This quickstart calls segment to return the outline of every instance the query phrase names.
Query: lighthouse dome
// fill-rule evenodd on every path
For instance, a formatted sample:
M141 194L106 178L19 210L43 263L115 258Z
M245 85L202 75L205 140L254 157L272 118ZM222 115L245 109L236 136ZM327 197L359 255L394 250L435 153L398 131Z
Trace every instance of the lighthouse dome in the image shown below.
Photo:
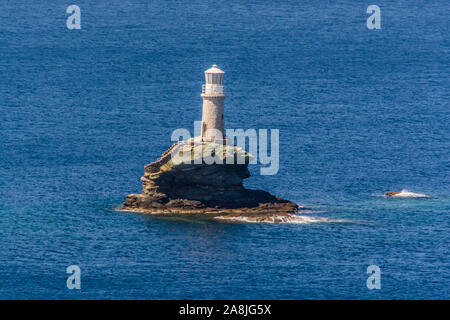
M211 68L205 71L205 73L213 73L224 74L224 72L220 69L217 67L218 66L214 64Z

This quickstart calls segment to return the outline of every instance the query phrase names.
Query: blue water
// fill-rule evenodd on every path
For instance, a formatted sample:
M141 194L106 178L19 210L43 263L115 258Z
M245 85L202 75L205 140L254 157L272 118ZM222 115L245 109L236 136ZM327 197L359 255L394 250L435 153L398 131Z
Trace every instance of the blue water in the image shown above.
M77 0L82 16L82 30L67 30L66 23L68 1L1 0L0 13L0 299L219 299L450 299L450 178L450 124L449 1L376 1L382 13L382 30L367 30L366 23L368 2L318 0L308 4L298 1L161 1ZM140 192L144 165L156 159L171 144L170 135L175 128L193 128L193 120L201 120L201 90L203 71L215 63L226 72L226 127L280 129L280 170L275 176L260 176L258 166L250 166L252 174L245 186L265 190L309 207L308 216L350 220L338 223L286 224L235 224L206 220L168 219L115 211L127 194ZM430 199L389 199L378 195L402 189L432 194ZM66 289L66 267L75 264L81 266L81 290ZM381 290L366 289L366 268L373 263L381 268Z

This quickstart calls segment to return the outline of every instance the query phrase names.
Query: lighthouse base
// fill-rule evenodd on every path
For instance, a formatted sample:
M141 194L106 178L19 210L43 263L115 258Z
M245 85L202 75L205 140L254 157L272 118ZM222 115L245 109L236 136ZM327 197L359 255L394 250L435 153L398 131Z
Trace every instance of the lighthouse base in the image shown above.
M194 141L199 142L211 142L222 145L230 145L231 143L231 141L230 140L225 138L221 139L213 138L200 137L196 137L195 139L194 137Z

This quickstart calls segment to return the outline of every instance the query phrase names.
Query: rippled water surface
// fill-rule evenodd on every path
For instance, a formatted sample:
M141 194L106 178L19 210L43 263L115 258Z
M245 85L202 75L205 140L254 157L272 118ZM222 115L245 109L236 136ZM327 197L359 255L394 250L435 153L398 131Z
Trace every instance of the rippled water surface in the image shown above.
M449 235L450 190L449 93L449 9L447 1L377 1L382 11L382 30L367 30L367 4L318 0L306 5L298 1L229 1L221 3L214 1L75 1L82 13L82 31L66 29L66 1L1 1L0 11L0 298L43 299L155 299L214 298L229 299L394 299L450 298ZM258 224L232 223L214 220L158 217L115 211L128 193L139 192L144 165L156 159L171 144L170 135L175 128L193 128L193 121L201 119L201 90L203 71L216 62L225 72L227 128L264 128L280 130L280 170L276 176L260 176L258 166L250 166L252 174L245 186L265 190L309 207L299 224ZM66 289L66 266L77 264L82 270L81 290ZM366 289L367 269L372 263L382 268L381 290ZM380 196L385 192L404 190L429 194L431 198L393 199Z

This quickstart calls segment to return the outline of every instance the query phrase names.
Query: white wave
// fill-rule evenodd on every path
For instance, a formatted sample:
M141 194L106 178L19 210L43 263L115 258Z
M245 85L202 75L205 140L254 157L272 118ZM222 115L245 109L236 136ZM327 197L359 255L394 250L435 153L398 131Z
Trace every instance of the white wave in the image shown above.
M316 210L306 209L302 209L300 208L299 210L301 214L316 214L325 213L328 211L324 210Z
M290 214L292 215L272 215L267 217L261 218L257 218L241 216L218 216L214 219L225 220L234 222L253 223L270 223L281 224L279 223L288 224L300 224L323 223L334 223L351 222L350 220L340 219L333 219L320 217L316 217L300 215Z
M394 197L401 198L426 198L430 197L429 195L420 193L416 193L405 190L403 190L397 193L394 193L388 196Z

